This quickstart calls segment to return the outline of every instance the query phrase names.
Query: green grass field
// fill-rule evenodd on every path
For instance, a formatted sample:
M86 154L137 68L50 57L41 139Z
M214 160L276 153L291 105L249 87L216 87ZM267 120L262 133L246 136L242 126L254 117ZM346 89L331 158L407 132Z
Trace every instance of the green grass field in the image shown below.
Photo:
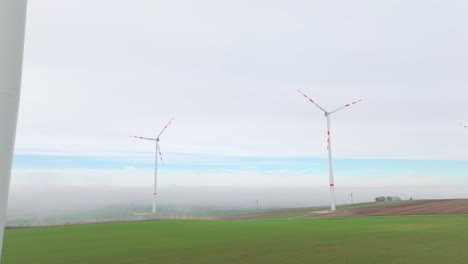
M468 216L425 216L381 217L285 220L277 219L238 221L166 221L122 223L6 230L3 264L40 263L55 264L94 263L98 264L109 263L161 263L165 264L178 263L325 263L413 263L468 263Z

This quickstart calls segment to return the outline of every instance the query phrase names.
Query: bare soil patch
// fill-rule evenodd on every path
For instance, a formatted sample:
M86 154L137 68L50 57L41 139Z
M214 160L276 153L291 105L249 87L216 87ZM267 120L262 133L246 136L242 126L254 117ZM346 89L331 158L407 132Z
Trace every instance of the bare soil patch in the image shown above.
M451 199L449 200L428 200L410 201L401 203L385 205L373 207L355 209L345 210L339 210L332 213L312 215L303 218L330 217L338 217L361 216L387 216L410 215L436 215L459 214L468 214L468 199Z

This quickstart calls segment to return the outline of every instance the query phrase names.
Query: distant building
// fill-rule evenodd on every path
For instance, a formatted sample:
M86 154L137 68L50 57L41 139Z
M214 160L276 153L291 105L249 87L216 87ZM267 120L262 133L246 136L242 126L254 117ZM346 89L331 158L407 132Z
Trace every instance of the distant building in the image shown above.
M386 198L383 196L379 197L376 197L375 200L377 202L382 202L386 201Z
M397 196L391 197L393 196L379 196L381 197L376 197L375 200L376 202L393 201L401 201L401 198Z

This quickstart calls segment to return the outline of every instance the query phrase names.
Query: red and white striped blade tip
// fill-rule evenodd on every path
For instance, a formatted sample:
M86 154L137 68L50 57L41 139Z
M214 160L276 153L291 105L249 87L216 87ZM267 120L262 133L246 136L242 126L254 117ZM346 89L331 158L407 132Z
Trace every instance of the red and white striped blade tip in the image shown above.
M143 137L139 136L130 136L128 137L134 138L146 140L152 140L153 141L157 139Z
M359 99L359 100L353 102L345 105L345 107L349 107L351 105L357 104L358 103L362 101L363 101L363 99Z
M301 91L300 90L296 90L311 102L313 103L314 102L313 99L310 98L305 94Z
M174 116L164 127L158 135L157 138L159 138L167 128L172 122L175 118Z
M166 128L170 125L175 118L174 116L167 124L165 127Z

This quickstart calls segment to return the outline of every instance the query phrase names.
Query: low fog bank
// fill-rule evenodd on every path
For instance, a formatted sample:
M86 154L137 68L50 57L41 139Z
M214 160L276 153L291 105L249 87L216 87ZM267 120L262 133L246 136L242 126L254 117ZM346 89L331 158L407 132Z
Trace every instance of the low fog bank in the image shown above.
M88 186L16 184L11 188L8 212L8 224L56 224L96 219L126 219L150 212L152 204L152 188L134 187L121 187L102 185ZM307 207L329 205L329 191L327 186L319 188L306 186L302 187L218 187L162 186L159 191L158 202L158 216L165 217L188 217L196 215L203 216L201 212L225 210L256 210L258 205L260 210L268 209ZM404 199L430 199L463 198L468 197L465 186L456 187L384 188L336 188L337 204L350 204L352 191L354 203L371 202L378 196L398 196Z
M152 189L140 187L92 186L29 186L21 185L12 189L9 202L8 217L9 221L17 221L23 219L44 219L69 215L91 214L96 215L118 215L123 212L137 214L151 211L152 205ZM328 193L326 188L322 190L307 187L288 189L270 187L266 188L256 187L209 187L168 186L159 188L158 197L158 210L166 215L173 213L178 216L186 212L208 211L215 210L234 210L257 209L257 202L260 209L273 208L306 207L326 204L328 200Z

